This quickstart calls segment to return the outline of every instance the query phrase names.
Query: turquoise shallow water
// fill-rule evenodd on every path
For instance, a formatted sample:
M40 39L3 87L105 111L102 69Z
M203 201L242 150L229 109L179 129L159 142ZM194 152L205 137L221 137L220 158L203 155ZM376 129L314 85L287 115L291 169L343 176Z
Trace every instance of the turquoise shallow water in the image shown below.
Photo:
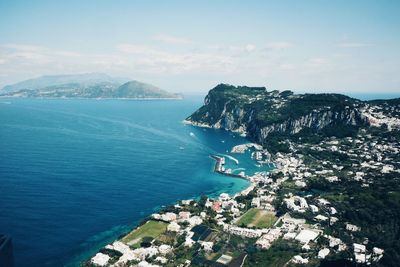
M216 195L222 192L235 193L248 186L247 181L212 173L214 162L208 155L218 153L227 155L232 146L246 142L242 137L223 131L198 128L182 124L182 120L201 105L202 98L192 98L181 101L66 100L22 99L0 99L0 232L13 236L16 266L75 266L102 246L126 231L163 205L171 204L180 199L194 198L203 194ZM239 167L232 161L228 161L229 168L246 168L246 173L252 173L259 170L248 154L234 155L240 162Z

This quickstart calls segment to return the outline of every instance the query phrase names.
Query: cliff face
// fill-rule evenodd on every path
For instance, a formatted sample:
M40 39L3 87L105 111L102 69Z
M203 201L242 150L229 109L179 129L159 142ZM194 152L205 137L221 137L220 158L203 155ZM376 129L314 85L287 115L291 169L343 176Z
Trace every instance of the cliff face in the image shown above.
M368 123L366 119L361 114L358 110L352 109L347 109L340 111L324 111L322 112L314 111L308 114L301 116L296 119L289 119L281 123L275 123L262 127L257 127L257 123L253 127L249 129L249 136L261 143L270 133L277 132L285 134L294 134L298 133L305 128L309 128L313 130L322 130L326 127L331 126L351 125L353 126L364 125Z
M313 94L295 95L289 91L280 92L276 91L268 92L265 88L237 87L221 84L211 90L206 97L202 107L186 119L186 120L195 125L218 128L241 133L246 135L255 141L262 143L272 133L295 134L306 128L316 131L320 131L327 127L360 126L369 125L368 118L361 113L360 108L365 105L362 101L341 95L335 94Z

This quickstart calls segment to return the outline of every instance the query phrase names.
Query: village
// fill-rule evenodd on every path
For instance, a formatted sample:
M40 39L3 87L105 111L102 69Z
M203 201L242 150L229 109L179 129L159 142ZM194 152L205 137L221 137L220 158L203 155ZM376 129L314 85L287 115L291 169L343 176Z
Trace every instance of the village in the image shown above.
M258 172L250 176L239 174L252 183L248 188L233 196L224 193L213 199L204 196L196 200L183 200L152 215L140 226L117 241L108 245L88 261L85 266L244 266L268 266L256 264L256 257L271 250L287 246L291 247L290 252L286 251L279 257L282 265L292 266L301 265L318 266L318 262L340 255L347 261L356 264L369 265L379 262L385 251L363 236L363 226L357 225L346 219L345 213L337 203L350 196L338 193L342 183L349 183L360 188L373 187L377 176L393 173L400 174L400 162L395 160L400 151L399 143L388 137L376 136L362 129L357 136L344 138L326 137L317 144L303 140L286 140L290 153L277 153L272 155L259 144L245 144L232 148L232 153L243 153L249 149L253 150L252 157L260 164L274 163L275 169L271 172ZM214 158L216 162L215 172L224 172L225 157ZM338 186L338 190L324 191L323 187L334 188ZM317 190L310 185L319 184L321 189ZM271 261L278 261L272 256Z

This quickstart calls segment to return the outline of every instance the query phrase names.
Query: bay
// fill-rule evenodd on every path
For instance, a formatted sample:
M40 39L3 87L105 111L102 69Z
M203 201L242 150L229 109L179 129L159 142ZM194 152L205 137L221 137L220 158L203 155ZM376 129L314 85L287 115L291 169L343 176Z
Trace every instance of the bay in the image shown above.
M16 266L76 266L103 246L131 228L164 205L172 204L181 199L195 198L205 194L215 196L223 192L233 194L247 187L248 181L212 173L214 163L209 154L228 154L232 146L248 142L242 137L225 131L199 128L183 124L182 120L202 105L202 98L197 97L183 100L138 101L122 100L15 99L0 99L0 233L11 235L13 239ZM243 170L248 174L265 169L257 167L249 153L232 155L240 161L239 165L229 159L228 168Z

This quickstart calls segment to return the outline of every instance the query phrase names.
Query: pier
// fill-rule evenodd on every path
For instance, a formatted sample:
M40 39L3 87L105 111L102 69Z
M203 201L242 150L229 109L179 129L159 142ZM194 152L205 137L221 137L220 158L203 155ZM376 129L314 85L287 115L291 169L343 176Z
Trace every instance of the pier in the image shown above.
M216 161L214 168L214 172L227 176L239 178L248 180L247 179L245 175L230 173L232 172L226 172L225 169L224 165L225 163L225 159L226 158L215 155L210 155L210 157Z

